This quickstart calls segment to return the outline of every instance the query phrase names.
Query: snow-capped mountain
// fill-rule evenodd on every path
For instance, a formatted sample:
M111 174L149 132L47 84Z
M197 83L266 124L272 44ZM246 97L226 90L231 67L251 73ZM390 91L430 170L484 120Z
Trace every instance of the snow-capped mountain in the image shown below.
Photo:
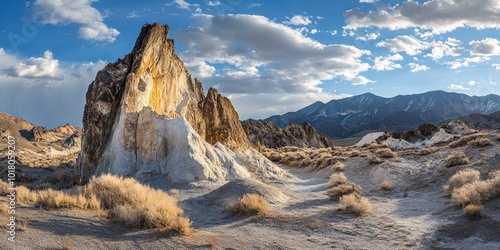
M272 116L264 120L273 122L282 128L291 122L300 123L304 121L308 122L320 132L332 138L343 138L376 130L406 130L411 129L425 122L432 123L437 123L445 120L454 119L474 113L489 114L500 110L500 96L491 94L483 97L440 91L432 91L427 93L411 95L401 95L391 98L385 98L369 93L338 100L333 100L327 103L317 102L295 112Z

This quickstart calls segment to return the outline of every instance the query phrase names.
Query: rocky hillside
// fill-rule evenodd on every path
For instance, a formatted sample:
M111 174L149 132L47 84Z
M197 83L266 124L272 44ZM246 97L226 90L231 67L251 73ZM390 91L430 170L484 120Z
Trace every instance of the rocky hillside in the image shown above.
M473 114L463 117L459 118L464 122L470 127L474 129L482 130L487 129L491 129L500 130L500 111L487 115L479 114Z
M304 122L299 125L292 123L285 127L284 129L271 122L259 120L253 120L252 119L241 122L250 142L254 144L259 143L269 148L277 148L286 146L307 147L321 148L334 146L333 145L330 140L323 134L320 135L312 126L305 122Z
M333 100L327 103L317 102L298 111L270 117L264 120L273 122L282 128L291 122L298 123L306 121L318 130L318 132L326 134L329 138L343 138L359 134L363 135L371 131L391 130L406 130L414 128L423 123L436 123L457 118L474 113L489 114L500 110L500 96L494 95L479 97L441 91L433 91L422 94L397 96L393 98L384 98L369 93L339 100Z
M94 174L109 173L126 176L133 176L140 180L160 179L170 182L190 182L200 180L218 181L246 177L259 171L254 167L263 167L270 170L268 175L279 176L279 171L270 162L263 159L256 165L246 156L257 152L251 152L250 145L237 113L229 100L218 93L216 89L211 88L205 97L201 83L197 79L193 80L182 62L175 53L173 40L167 38L169 27L156 23L143 25L132 52L101 70L89 87L83 117L83 132L82 149L79 156L78 167L80 174L87 178Z
M75 165L77 155L80 149L81 133L81 129L75 127L69 124L52 129L47 128L33 124L21 118L0 112L0 147L3 156L6 155L7 147L7 139L10 135L15 138L17 159L19 164L29 166L44 167L66 165Z

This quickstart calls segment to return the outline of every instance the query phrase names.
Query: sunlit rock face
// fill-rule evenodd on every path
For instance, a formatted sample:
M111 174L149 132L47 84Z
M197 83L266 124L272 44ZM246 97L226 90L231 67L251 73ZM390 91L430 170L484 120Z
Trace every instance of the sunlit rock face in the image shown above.
M156 174L167 176L173 183L203 179L229 179L248 175L245 169L227 159L222 150L211 146L219 142L230 149L239 152L248 149L250 145L241 124L237 113L229 100L221 95L214 89L210 89L206 98L201 84L197 79L193 80L182 62L175 53L173 40L167 38L169 27L156 23L144 25L131 53L109 65L99 72L87 91L85 108L83 118L83 131L82 148L79 156L78 167L81 174L86 177L106 172L129 176L142 176ZM207 169L207 164L217 167ZM186 170L181 175L177 172Z

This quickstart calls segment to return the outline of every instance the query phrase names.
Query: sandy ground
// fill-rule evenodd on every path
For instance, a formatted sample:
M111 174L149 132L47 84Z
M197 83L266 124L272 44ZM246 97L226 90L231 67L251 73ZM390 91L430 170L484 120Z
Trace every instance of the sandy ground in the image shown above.
M293 176L287 181L272 184L290 198L285 202L272 204L272 215L267 217L230 216L223 212L223 204L207 201L208 194L223 184L206 183L161 187L166 190L175 188L181 191L177 197L187 216L193 221L194 235L184 237L172 236L167 232L160 232L153 230L133 230L115 223L94 212L63 210L44 211L33 207L20 207L16 212L19 218L30 218L28 230L24 232L17 232L16 245L9 243L5 233L0 243L0 249L64 249L65 242L74 249L282 249L500 249L500 199L487 202L481 218L472 220L464 216L461 211L449 206L450 198L445 196L441 188L457 169L442 168L442 159L451 152L447 149L439 151L429 156L410 156L398 157L378 165L369 165L367 158L355 157L347 160L345 174L349 180L362 186L364 195L372 202L373 212L368 218L337 212L338 202L328 200L325 194L331 169L312 173L305 169L295 169L280 165ZM473 165L485 168L498 169L500 165L499 143L487 150L473 149L466 151ZM395 187L390 191L381 191L378 184L385 179L391 180Z

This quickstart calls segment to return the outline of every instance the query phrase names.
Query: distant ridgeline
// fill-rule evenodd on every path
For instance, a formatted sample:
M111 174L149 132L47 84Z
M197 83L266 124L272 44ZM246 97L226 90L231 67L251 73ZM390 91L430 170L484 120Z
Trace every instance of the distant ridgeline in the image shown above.
M283 128L291 123L301 123L305 121L313 126L318 132L335 139L357 136L361 136L374 131L401 131L415 128L424 123L439 123L451 119L455 119L475 113L488 115L500 110L500 96L491 94L486 96L480 97L441 91L432 91L427 93L411 95L401 95L391 98L384 98L369 93L338 100L333 100L327 103L317 102L297 111L269 117L264 121L271 121Z

